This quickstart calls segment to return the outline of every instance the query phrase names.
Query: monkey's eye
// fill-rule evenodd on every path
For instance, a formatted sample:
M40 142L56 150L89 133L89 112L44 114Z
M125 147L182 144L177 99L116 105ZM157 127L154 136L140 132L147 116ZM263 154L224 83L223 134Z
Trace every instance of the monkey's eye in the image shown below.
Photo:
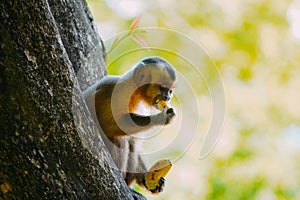
M163 91L161 92L166 91L169 89L163 86L159 86L160 91Z

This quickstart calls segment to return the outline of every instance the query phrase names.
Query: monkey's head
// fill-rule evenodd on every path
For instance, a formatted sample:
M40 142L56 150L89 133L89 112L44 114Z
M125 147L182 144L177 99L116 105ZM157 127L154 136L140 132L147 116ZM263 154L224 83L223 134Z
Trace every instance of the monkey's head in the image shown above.
M176 74L175 70L172 65L163 59L159 57L150 57L142 60L138 63L134 69L133 77L138 89L140 96L148 105L153 106L157 105L157 101L169 101L172 96L172 89L176 80Z

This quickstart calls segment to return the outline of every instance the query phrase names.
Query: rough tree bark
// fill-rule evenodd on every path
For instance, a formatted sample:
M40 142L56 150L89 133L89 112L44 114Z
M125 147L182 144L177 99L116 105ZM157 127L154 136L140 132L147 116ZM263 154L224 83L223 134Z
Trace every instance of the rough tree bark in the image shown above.
M91 15L84 0L35 0L31 1L9 0L0 1L0 117L0 199L99 199L103 200L120 199L133 199L132 193L126 185L107 152L82 98L81 92L105 74L104 53L100 38L97 36Z

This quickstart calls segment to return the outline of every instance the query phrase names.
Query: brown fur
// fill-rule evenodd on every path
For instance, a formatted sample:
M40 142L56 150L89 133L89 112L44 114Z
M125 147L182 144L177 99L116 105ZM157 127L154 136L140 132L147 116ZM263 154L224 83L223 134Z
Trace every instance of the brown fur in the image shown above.
M163 97L161 87L167 88L167 90L171 89L176 78L174 68L168 63L162 59L157 57L147 58L136 65L133 69L122 76L118 77L108 76L102 79L97 83L89 88L84 94L88 106L91 112L99 124L104 136L104 140L116 164L122 172L124 178L128 185L134 180L140 185L144 185L144 179L147 169L140 153L138 142L132 135L149 129L154 126L168 124L175 115L173 109L165 110L155 115L147 116L143 116L135 113L138 105L141 101L150 107L154 105L155 99Z

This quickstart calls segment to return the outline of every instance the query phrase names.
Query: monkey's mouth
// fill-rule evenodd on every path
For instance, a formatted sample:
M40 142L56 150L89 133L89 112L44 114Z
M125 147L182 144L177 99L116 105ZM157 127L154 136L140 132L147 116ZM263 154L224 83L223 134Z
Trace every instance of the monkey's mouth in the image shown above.
M158 109L158 104L160 100L158 96L160 95L158 95L153 99L152 104L153 106Z
M156 95L152 101L152 105L156 107L157 107L158 103L163 100L162 97L163 96L159 94L157 95Z
M152 104L155 108L161 110L162 104L162 102L166 102L164 103L165 105L167 101L168 102L165 98L162 98L162 95L158 95L153 99Z

